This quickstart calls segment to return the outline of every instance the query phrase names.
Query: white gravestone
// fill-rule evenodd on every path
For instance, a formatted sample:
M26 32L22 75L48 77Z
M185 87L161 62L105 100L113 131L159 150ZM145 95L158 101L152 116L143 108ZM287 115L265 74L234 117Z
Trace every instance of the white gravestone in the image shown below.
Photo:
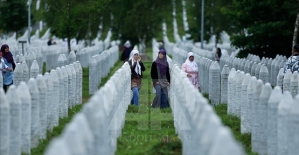
M52 96L53 100L52 102L54 111L53 109L52 114L52 119L54 127L58 126L59 122L59 105L60 101L59 94L60 93L59 90L59 81L57 73L57 71L52 69L50 73L51 79L53 83L53 91Z
M292 102L293 102L292 96L289 91L284 91L281 101L279 102L278 109L277 129L277 154L280 155L284 154L288 154L288 132L288 118Z
M61 74L61 70L58 66L56 69L56 71L58 76L59 84L59 93L57 97L59 97L59 118L62 118L65 114L64 115L65 110L64 107L65 109L64 100L64 79L63 79L64 77L62 73Z
M245 74L244 74L243 70L239 75L236 82L236 95L235 93L236 98L234 99L236 99L235 106L235 115L239 117L240 119L241 115L241 111L242 97L241 99L242 95L242 83L244 79Z
M67 65L66 68L68 76L68 91L69 89L68 94L68 100L69 98L68 103L68 107L70 108L74 107L72 105L72 91L73 93L72 88L73 90L72 85L72 73L69 65Z
M292 102L289 115L288 126L288 152L290 155L293 154L298 154L299 150L299 130L299 95L297 95L294 99L293 104Z
M53 140L52 140L50 144L46 150L46 151L45 155L72 155L70 152L69 147L68 147L66 142L65 139L61 138L57 138Z
M25 82L23 80L19 85L17 89L17 94L18 92L21 101L22 107L22 125L21 129L22 135L22 145L21 149L22 153L30 154L31 148L31 96L28 88Z
M94 56L92 57L91 57L89 65L89 94L95 94L98 89L98 81L97 72L96 68L97 68L96 58Z
M228 66L226 65L224 65L224 66L221 73L221 103L227 104L228 96L228 79L229 73L230 71Z
M64 98L63 96L64 108L63 117L67 117L68 115L68 99L69 101L68 93L69 89L68 91L68 76L67 69L63 66L62 68L61 66L61 71L64 77Z
M250 83L248 84L247 91L248 107L247 111L248 123L248 129L250 132L251 134L252 128L252 112L251 108L252 110L253 96L253 91L256 85L257 81L256 77L252 76L254 77L251 77Z
M232 95L231 93L232 102L231 107L232 113L235 117L236 116L236 112L237 110L236 111L237 104L236 106L237 102L236 104L237 100L236 91L237 84L237 80L241 73L240 74L240 70L237 70L236 75L235 73L235 78L233 79L232 86Z
M41 125L40 127L40 104L39 100L40 100L38 88L36 80L34 78L30 78L27 84L28 86L31 97L31 146L32 148L36 148L37 147L39 143L40 133L41 130L40 129Z
M291 70L289 69L288 69L285 74L283 80L283 92L288 91L290 91L290 82L292 74Z
M76 86L74 92L75 90L75 98L76 102L74 103L79 104L80 104L79 99L80 90L79 86L80 88L80 83L79 70L77 65L75 61L73 64L73 68L74 67L76 74Z
M1 72L0 77L0 87L4 86L3 85L3 77Z
M265 83L269 82L269 73L267 67L263 64L261 67L259 74L259 79L260 79Z
M233 81L236 75L236 72L234 68L232 68L229 74L228 81L228 100L227 105L228 103L227 108L227 114L232 114L232 110L231 107L233 103L232 97L233 93L232 86L233 88Z
M255 75L257 79L261 79L259 73L262 66L262 64L260 63L258 63L255 70ZM264 82L264 81L263 80L263 82Z
M72 106L74 107L76 104L76 94L77 96L76 91L76 72L73 64L68 65L70 66L71 71L72 75L72 80L71 78L72 82L71 80L72 86L72 90L71 88L72 94L71 98L72 102Z
M272 91L272 88L270 83L266 83L260 95L257 118L258 124L257 126L258 150L257 152L260 154L267 154L267 137L268 129L267 131L268 113L267 115L268 109L268 102L270 95Z
M76 60L76 53L75 55L74 51L71 51L68 56L68 64L71 64L75 62Z
M284 72L283 74L284 70L285 69L281 68L278 73L278 74L276 78L276 83L277 81L276 86L279 86L282 90L283 88L283 82Z
M251 116L252 120L251 141L251 148L252 152L256 152L258 151L259 143L258 138L259 134L258 129L259 124L258 123L258 113L259 101L260 95L264 86L262 80L258 80L255 86L254 85L253 94L253 99L251 105Z
M19 85L22 80L23 82L23 68L21 64L19 63L17 63L14 71L13 81L15 86L18 86ZM0 86L2 86L1 84Z
M0 89L0 119L0 154L3 155L9 155L10 137L10 109L8 101L3 89L1 87ZM1 79L1 75L0 73L0 77Z
M37 84L39 92L40 100L39 117L40 115L40 130L41 128L40 134L40 138L43 140L47 138L47 110L48 112L47 106L48 108L47 101L47 87L45 81L45 77L44 77L40 74L39 74L36 79Z
M273 154L273 155L277 154L277 122L278 112L277 114L278 109L278 105L280 101L282 96L282 92L280 87L278 86L276 86L273 90L271 94L269 99L268 104L267 121L268 119L267 126L267 131L268 129L267 136L267 154Z
M24 61L22 62L23 70L23 80L24 82L28 82L29 78L30 74L29 76L29 69L27 65L26 61Z
M249 127L248 127L249 125L248 112L250 105L249 107L249 103L247 95L247 89L251 79L251 77L249 73L247 73L244 78L243 82L242 83L242 88L241 105L241 132L242 134L246 133L250 133Z
M290 84L290 91L292 95L293 99L298 93L298 87L299 79L298 75L299 77L298 71L295 71L291 77Z
M219 62L213 61L209 69L210 70L209 73L209 97L211 100L211 104L214 105L218 105L220 102L220 71L220 67L218 63Z
M31 66L30 71L30 78L36 78L39 73L39 68L38 64L36 60L34 60Z
M83 78L82 80L83 76L83 70L80 62L78 61L76 61L77 66L79 70L79 82L80 80L79 85L79 90L80 88L79 94L77 94L79 97L79 103L82 103L82 86Z
M53 131L54 122L53 121L54 113L53 115L54 111L53 113L54 110L53 101L52 93L53 95L53 83L50 75L47 71L44 76L45 76L45 80L47 87L47 98L46 96L47 100L47 130L51 132Z
M22 116L21 111L21 102L19 97L17 94L17 90L15 86L13 85L11 85L8 90L7 93L7 100L10 107L10 117L9 115L10 120L9 145L9 155L21 155L21 119Z

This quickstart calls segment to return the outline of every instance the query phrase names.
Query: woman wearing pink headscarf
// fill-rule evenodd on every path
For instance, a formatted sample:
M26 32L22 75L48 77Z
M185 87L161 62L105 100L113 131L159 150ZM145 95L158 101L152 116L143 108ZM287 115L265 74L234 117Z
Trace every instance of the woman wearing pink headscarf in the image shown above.
M191 52L189 52L187 56L187 58L185 62L185 63L182 64L182 69L186 74L186 75L189 79L191 83L196 87L194 88L200 88L199 84L198 75L198 66L196 62L194 60L194 54Z

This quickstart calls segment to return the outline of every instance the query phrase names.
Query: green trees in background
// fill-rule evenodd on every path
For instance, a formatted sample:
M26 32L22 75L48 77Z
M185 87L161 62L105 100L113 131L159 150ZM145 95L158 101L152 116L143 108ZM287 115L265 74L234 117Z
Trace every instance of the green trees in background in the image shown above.
M28 23L27 22L28 15L27 6L27 1L25 0L4 0L0 2L0 29L2 29L5 33L12 32L16 32L16 38L17 40L18 32L21 30L25 27L26 27Z
M77 41L88 38L94 38L97 33L100 19L100 15L103 9L110 0L100 0L96 1L92 0L83 0L85 1L79 0L45 0L46 8L44 13L45 20L49 27L51 27L51 32L57 36L61 38L67 38L69 52L71 51L70 40L72 38L76 38Z
M172 11L172 0L137 0L139 1L133 0L111 0L111 2L107 8L105 12L111 13L114 17L112 25L113 32L115 33L116 38L118 34L122 35L118 38L122 40L122 41L129 40L134 44L145 41L146 42L151 41L151 39L157 35L156 33L161 31L162 27L162 23L166 13Z
M296 15L299 10L298 3L294 0L233 0L233 7L224 10L225 14L229 17L229 21L234 22L234 33L231 34L232 45L236 47L241 49L239 56L245 56L249 53L255 54L261 56L274 57L278 54L289 56L291 55L291 51L293 35L294 31L294 26L296 19Z

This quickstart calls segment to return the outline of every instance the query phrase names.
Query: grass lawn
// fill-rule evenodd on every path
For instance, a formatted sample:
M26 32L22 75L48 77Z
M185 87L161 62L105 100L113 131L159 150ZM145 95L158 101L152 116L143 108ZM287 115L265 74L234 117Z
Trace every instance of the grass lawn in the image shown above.
M152 93L152 88L150 74L151 65L152 61L143 61L146 69L143 73L142 86L140 92L139 103L139 107L133 106L135 105L130 105L128 110L126 114L126 118L124 128L123 128L121 137L118 138L117 150L116 155L149 154L154 154L158 155L167 154L171 154L176 155L181 154L181 142L175 132L174 123L173 117L170 108L164 109L163 110L150 108L150 105L156 95Z
M47 132L47 139L45 140L40 140L39 146L37 148L31 149L31 155L42 155L50 142L53 138L59 136L62 132L65 126L72 120L73 116L81 110L83 106L83 104L81 104L74 107L68 111L68 117L59 119L59 125L53 129L53 132ZM89 68L83 68L83 72L82 91L82 102L85 103L88 101L91 96L90 94L89 96ZM110 68L110 72L107 77L102 78L101 82L101 86L105 84L110 77L124 64L120 61L117 61L115 65L111 70ZM46 70L45 71L46 66L44 62L43 69L43 74L44 74Z

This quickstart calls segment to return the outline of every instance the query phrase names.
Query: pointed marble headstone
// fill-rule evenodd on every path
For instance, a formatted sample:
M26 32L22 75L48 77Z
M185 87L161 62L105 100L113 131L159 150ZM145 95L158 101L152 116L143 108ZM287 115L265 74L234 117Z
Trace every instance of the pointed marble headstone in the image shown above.
M251 69L251 75L254 76L255 76L255 72L258 64L255 62L254 62ZM256 77L257 79L259 78L257 77Z
M260 95L258 108L257 121L258 122L257 129L258 147L258 151L256 151L260 154L267 154L267 140L268 128L267 130L268 124L267 126L268 120L268 113L267 115L268 109L268 102L270 95L272 91L272 87L271 87L270 83L266 83L262 90L261 94Z
M229 67L226 65L224 65L224 66L221 73L221 103L227 104L228 96L228 78L229 74L230 70L229 72Z
M243 82L242 83L242 88L241 105L241 132L242 134L246 133L250 133L249 126L249 115L250 101L249 103L247 93L249 82L250 84L251 78L251 77L249 73L247 73L244 78Z
M68 94L68 100L69 98L68 103L68 107L70 108L74 107L72 105L72 99L73 95L72 97L73 92L72 89L73 91L72 83L73 85L72 80L72 73L69 65L67 65L66 68L68 76L68 91L69 89Z
M282 67L279 71L275 81L277 82L276 85L277 86L279 86L282 90L283 88L283 82L284 74L284 70Z
M228 103L227 108L227 114L232 114L232 107L233 101L232 97L233 93L233 82L235 81L233 81L236 75L236 70L233 68L232 68L229 74L228 81L228 100L227 105Z
M0 72L0 87L3 86L3 79L2 72Z
M40 123L40 99L39 92L36 80L34 78L30 78L27 84L28 86L31 97L31 146L32 148L36 148L38 146L39 142L41 128Z
M0 154L3 155L9 155L10 137L10 107L3 89L1 87L0 90L0 127ZM1 77L1 72L0 74L0 79Z
M9 154L12 155L20 155L21 153L21 128L22 124L21 123L22 119L21 108L21 101L17 93L17 90L15 86L13 85L11 85L8 90L7 93L7 100L10 107L10 117L9 115L10 120L9 143Z
M241 115L241 107L242 101L241 103L242 97L241 99L242 95L242 83L244 79L245 75L243 71L239 73L239 75L236 82L236 86L235 101L235 115L239 117L240 119Z
M220 102L220 71L220 67L218 63L219 62L213 61L209 69L209 97L211 100L211 104L214 105L218 105Z
M47 137L47 111L48 113L47 106L48 108L47 101L47 87L45 82L45 78L40 74L39 74L36 79L37 84L39 92L40 100L39 114L40 120L40 130L41 128L40 134L40 138L42 139L46 139Z
M80 62L78 61L76 61L77 66L79 71L79 82L80 80L79 85L79 90L80 88L79 94L77 94L79 98L79 103L82 103L82 89L83 75L83 70Z
M30 76L29 69L27 65L26 61L24 61L22 62L23 70L23 80L26 82L28 82Z
M23 82L23 68L21 64L19 63L17 63L14 71L13 81L15 86L18 86L19 85L22 80Z
M73 155L69 152L71 152L68 147L66 142L64 138L58 138L53 140L52 140L49 146L46 150L46 151L45 155L55 155L59 154L64 155Z
M290 82L292 75L292 73L290 69L288 69L285 74L284 78L283 79L283 91L290 91Z
M52 97L53 99L52 103L53 107L52 115L52 119L54 127L57 126L58 126L59 122L59 105L60 101L59 94L60 93L59 90L59 81L57 73L57 71L52 69L50 73L51 78L53 85Z
M260 63L258 63L255 70L255 75L257 79L261 79L259 73L262 66L262 64ZM264 81L263 80L263 82L264 82Z
M292 96L289 91L284 91L283 95L280 102L279 101L278 110L277 129L277 154L280 155L284 154L288 154L288 132L288 118L291 106L291 105L293 102Z
M98 89L98 79L96 70L97 66L95 65L97 65L95 57L93 57L95 56L91 57L89 65L89 74L90 72L89 77L89 94L95 94L95 93Z
M264 65L262 65L259 73L259 79L260 79L265 83L269 82L269 73L267 67Z
M53 113L54 109L53 104L53 96L52 98L53 90L53 83L50 75L47 71L44 75L45 79L45 81L47 88L47 94L46 92L47 98L46 96L47 100L47 130L51 132L52 132L54 124L53 117L54 119L54 115Z
M256 152L258 151L259 143L258 138L259 134L258 127L259 126L258 121L258 111L260 95L263 89L263 84L262 80L258 80L255 86L254 86L252 98L251 109L251 124L252 122L251 131L251 148L252 152Z
M68 56L68 64L71 64L75 62L76 60L76 53L75 55L74 51L71 51Z
M60 54L57 61L57 67L61 67L64 66L64 58L62 54Z
M63 110L64 108L63 117L67 117L68 115L68 99L69 101L68 93L69 89L68 91L68 75L67 70L64 65L63 67L62 65L61 70L61 71L64 77L64 84L63 82L64 86L64 95L63 100L64 104L62 105L64 105Z
M282 92L280 87L278 86L276 86L273 90L271 94L269 99L268 104L267 121L268 119L267 126L267 131L268 129L267 136L267 154L277 154L277 121L278 115L277 110L278 112L278 106L282 96Z
M65 110L64 107L65 109L64 100L64 77L62 73L61 74L61 70L58 66L56 69L56 71L58 76L59 84L59 97L58 95L59 99L59 118L61 118L65 115L67 114L64 114Z
M30 78L36 78L39 73L39 68L38 64L36 60L35 59L32 63L30 70Z
M19 85L17 89L17 94L18 92L21 101L22 111L22 125L21 129L22 135L22 144L21 149L23 153L30 154L31 150L31 96L28 88L25 82L23 80Z
M294 99L293 104L292 102L290 110L291 109L289 113L288 126L288 153L291 154L297 154L299 151L299 131L298 133L299 129L299 95L297 95Z
M298 93L298 87L299 79L298 75L299 77L298 71L296 71L292 74L290 82L290 91L293 97L294 98Z

